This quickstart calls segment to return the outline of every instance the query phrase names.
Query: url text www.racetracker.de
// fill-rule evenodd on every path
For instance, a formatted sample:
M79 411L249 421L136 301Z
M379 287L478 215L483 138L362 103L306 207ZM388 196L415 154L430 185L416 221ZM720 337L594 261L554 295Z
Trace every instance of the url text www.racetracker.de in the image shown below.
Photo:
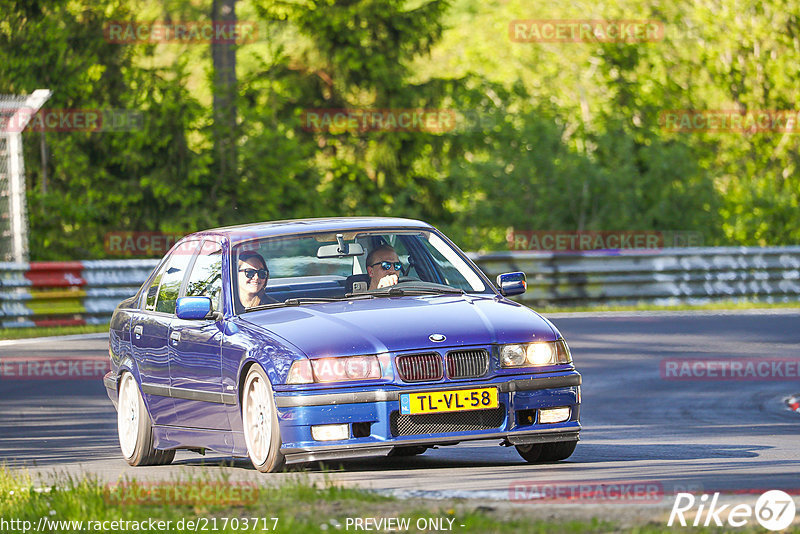
M279 525L279 517L203 517L187 518L176 520L162 520L151 518L136 520L62 520L44 516L35 521L20 519L12 519L0 518L0 532L8 534L26 534L34 532L46 533L77 532L163 532L175 531L212 532L218 531L267 532L276 530Z
M35 521L24 519L12 519L0 518L0 532L11 534L78 532L160 532L170 531L215 532L221 531L230 532L269 532L277 530L281 524L278 517L199 517L176 520L162 520L151 518L139 520L62 520L44 516ZM428 517L346 517L343 523L333 519L320 525L320 531L335 530L357 532L373 531L382 532L447 532L464 529L466 526L453 517L432 516Z

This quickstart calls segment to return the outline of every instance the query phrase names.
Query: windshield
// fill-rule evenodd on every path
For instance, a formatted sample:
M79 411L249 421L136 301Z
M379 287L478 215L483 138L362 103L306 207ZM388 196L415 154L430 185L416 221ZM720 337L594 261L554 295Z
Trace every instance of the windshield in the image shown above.
M323 233L310 235L252 240L235 246L233 250L233 292L238 314L251 309L282 305L296 305L346 299L377 298L387 296L456 294L461 293L492 293L478 273L442 238L430 231L382 232L351 231L339 233Z

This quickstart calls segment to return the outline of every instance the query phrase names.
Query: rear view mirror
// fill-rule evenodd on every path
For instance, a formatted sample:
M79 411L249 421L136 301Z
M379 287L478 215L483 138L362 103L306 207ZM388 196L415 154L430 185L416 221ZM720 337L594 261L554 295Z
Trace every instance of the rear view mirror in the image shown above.
M342 234L337 234L336 236L338 243L336 244L326 245L320 246L317 252L317 258L321 259L326 258L338 258L352 256L359 256L364 254L363 247L357 243L345 243Z
M500 292L504 296L510 296L524 293L527 289L526 275L522 272L513 272L511 273L505 273L497 276L497 286Z

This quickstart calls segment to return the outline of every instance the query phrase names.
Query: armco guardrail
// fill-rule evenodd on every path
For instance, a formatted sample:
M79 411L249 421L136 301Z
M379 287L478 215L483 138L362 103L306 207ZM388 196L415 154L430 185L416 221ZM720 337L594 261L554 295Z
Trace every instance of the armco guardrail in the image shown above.
M800 247L760 248L729 247L725 248L693 248L621 251L616 253L594 251L577 253L509 252L470 255L491 278L503 272L524 271L528 278L528 291L517 299L535 306L549 305L626 304L645 302L656 304L704 303L716 300L745 300L769 302L800 302ZM74 262L35 262L28 264L0 263L0 327L26 327L75 324L100 324L107 322L113 310L120 301L134 293L156 265L157 260L99 260Z
M107 322L116 305L122 300L134 294L155 266L158 260L92 260L94 261L61 262L0 263L0 326L7 328L63 325L100 324Z
M633 304L643 302L659 305L683 303L704 303L723 300L743 300L769 302L800 302L800 246L763 248L749 247L685 248L622 251L615 253L592 251L572 253L520 252L502 252L483 255L471 255L485 273L493 278L502 272L521 271L527 274L529 290L517 300L534 306L549 305Z

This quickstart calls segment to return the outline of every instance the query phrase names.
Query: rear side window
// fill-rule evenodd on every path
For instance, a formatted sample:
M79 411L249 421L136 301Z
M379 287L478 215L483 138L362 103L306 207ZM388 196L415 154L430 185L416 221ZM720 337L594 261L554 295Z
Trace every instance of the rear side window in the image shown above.
M211 298L212 306L215 311L219 311L221 307L222 272L222 249L219 244L206 240L196 260L187 284L186 293L187 296L206 296Z
M152 283L148 289L145 309L149 311L154 311L158 293L159 286L164 273L169 265L171 258L169 258L162 264L161 268L154 278Z
M188 267L199 242L195 240L183 244L173 251L156 276L148 291L146 309L148 310L174 314L179 291Z

